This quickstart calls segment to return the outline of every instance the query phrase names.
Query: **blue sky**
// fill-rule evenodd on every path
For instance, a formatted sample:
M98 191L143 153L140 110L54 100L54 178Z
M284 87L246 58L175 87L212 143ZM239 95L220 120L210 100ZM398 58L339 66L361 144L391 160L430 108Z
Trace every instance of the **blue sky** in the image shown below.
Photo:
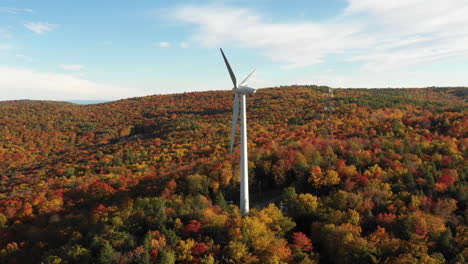
M25 99L70 100L109 100L146 95L208 90L226 90L232 86L218 49L222 46L240 80L255 67L257 72L250 84L256 87L267 87L292 84L318 84L336 87L411 87L440 86L468 86L468 2L464 0L400 0L386 1L364 0L320 0L272 1L261 0L187 1L57 1L43 1L0 0L0 100Z

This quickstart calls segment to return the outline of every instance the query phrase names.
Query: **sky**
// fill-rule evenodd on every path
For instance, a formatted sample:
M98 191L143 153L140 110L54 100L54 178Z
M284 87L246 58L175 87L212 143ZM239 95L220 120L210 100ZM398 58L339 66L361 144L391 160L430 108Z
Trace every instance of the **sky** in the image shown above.
M0 0L0 100L32 99L39 100L110 100L149 95L211 90L227 90L233 87L219 51L220 46L224 50L238 79L242 79L253 69L258 70L248 85L259 88L296 84L314 84L345 88L417 87L438 86L468 86L468 0L297 0L293 1L275 0L187 0L183 1L117 0L82 1L36 0Z

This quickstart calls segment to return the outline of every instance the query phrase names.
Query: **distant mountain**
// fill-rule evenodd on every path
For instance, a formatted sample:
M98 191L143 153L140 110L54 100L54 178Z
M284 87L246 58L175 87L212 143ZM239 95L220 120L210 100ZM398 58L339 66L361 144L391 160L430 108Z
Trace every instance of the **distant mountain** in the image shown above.
M422 263L463 263L467 260L468 146L467 88L381 89L333 89L331 97L327 86L288 86L261 90L247 98L248 113L250 197L253 209L249 217L241 216L237 205L239 197L238 145L233 155L228 152L232 113L232 91L214 91L140 97L97 104L81 104L46 101L0 101L0 263Z
M85 105L94 104L98 104L103 103L110 102L110 100L70 100L66 102L68 102L78 104Z
M71 103L58 101L46 100L31 100L25 99L23 100L14 100L0 101L0 105L30 105L49 104L67 104L69 105Z
M51 103L70 103L82 105L98 104L102 103L111 102L110 100L77 100L61 101L41 100L28 100L24 99L26 100L16 100L0 101L0 104L32 104Z

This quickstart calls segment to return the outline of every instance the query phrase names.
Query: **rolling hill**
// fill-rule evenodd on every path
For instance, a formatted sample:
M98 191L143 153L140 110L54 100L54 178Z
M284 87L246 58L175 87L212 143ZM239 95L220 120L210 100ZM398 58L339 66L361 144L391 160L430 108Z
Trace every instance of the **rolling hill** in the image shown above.
M248 98L250 194L254 209L248 217L241 216L237 207L239 186L238 147L232 155L228 151L232 109L232 92L217 91L148 96L92 105L80 105L62 102L21 100L0 102L0 263L382 263L462 263L468 259L468 165L468 141L467 88L381 89L334 89L332 98L328 97L328 87L310 86L287 86L260 90Z

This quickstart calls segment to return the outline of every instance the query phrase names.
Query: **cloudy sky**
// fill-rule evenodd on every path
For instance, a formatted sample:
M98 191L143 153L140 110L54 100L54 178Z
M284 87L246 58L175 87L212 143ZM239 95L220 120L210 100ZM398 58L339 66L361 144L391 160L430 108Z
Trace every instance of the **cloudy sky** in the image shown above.
M194 0L178 1L124 0L101 1L0 0L0 100L25 99L70 100L109 100L139 96L190 91L230 89L232 85L219 52L222 46L240 80L254 68L258 71L250 84L259 88L291 84L317 84L335 87L415 87L438 86L468 86L468 0L297 0L293 1L275 0L226 0L218 1Z

